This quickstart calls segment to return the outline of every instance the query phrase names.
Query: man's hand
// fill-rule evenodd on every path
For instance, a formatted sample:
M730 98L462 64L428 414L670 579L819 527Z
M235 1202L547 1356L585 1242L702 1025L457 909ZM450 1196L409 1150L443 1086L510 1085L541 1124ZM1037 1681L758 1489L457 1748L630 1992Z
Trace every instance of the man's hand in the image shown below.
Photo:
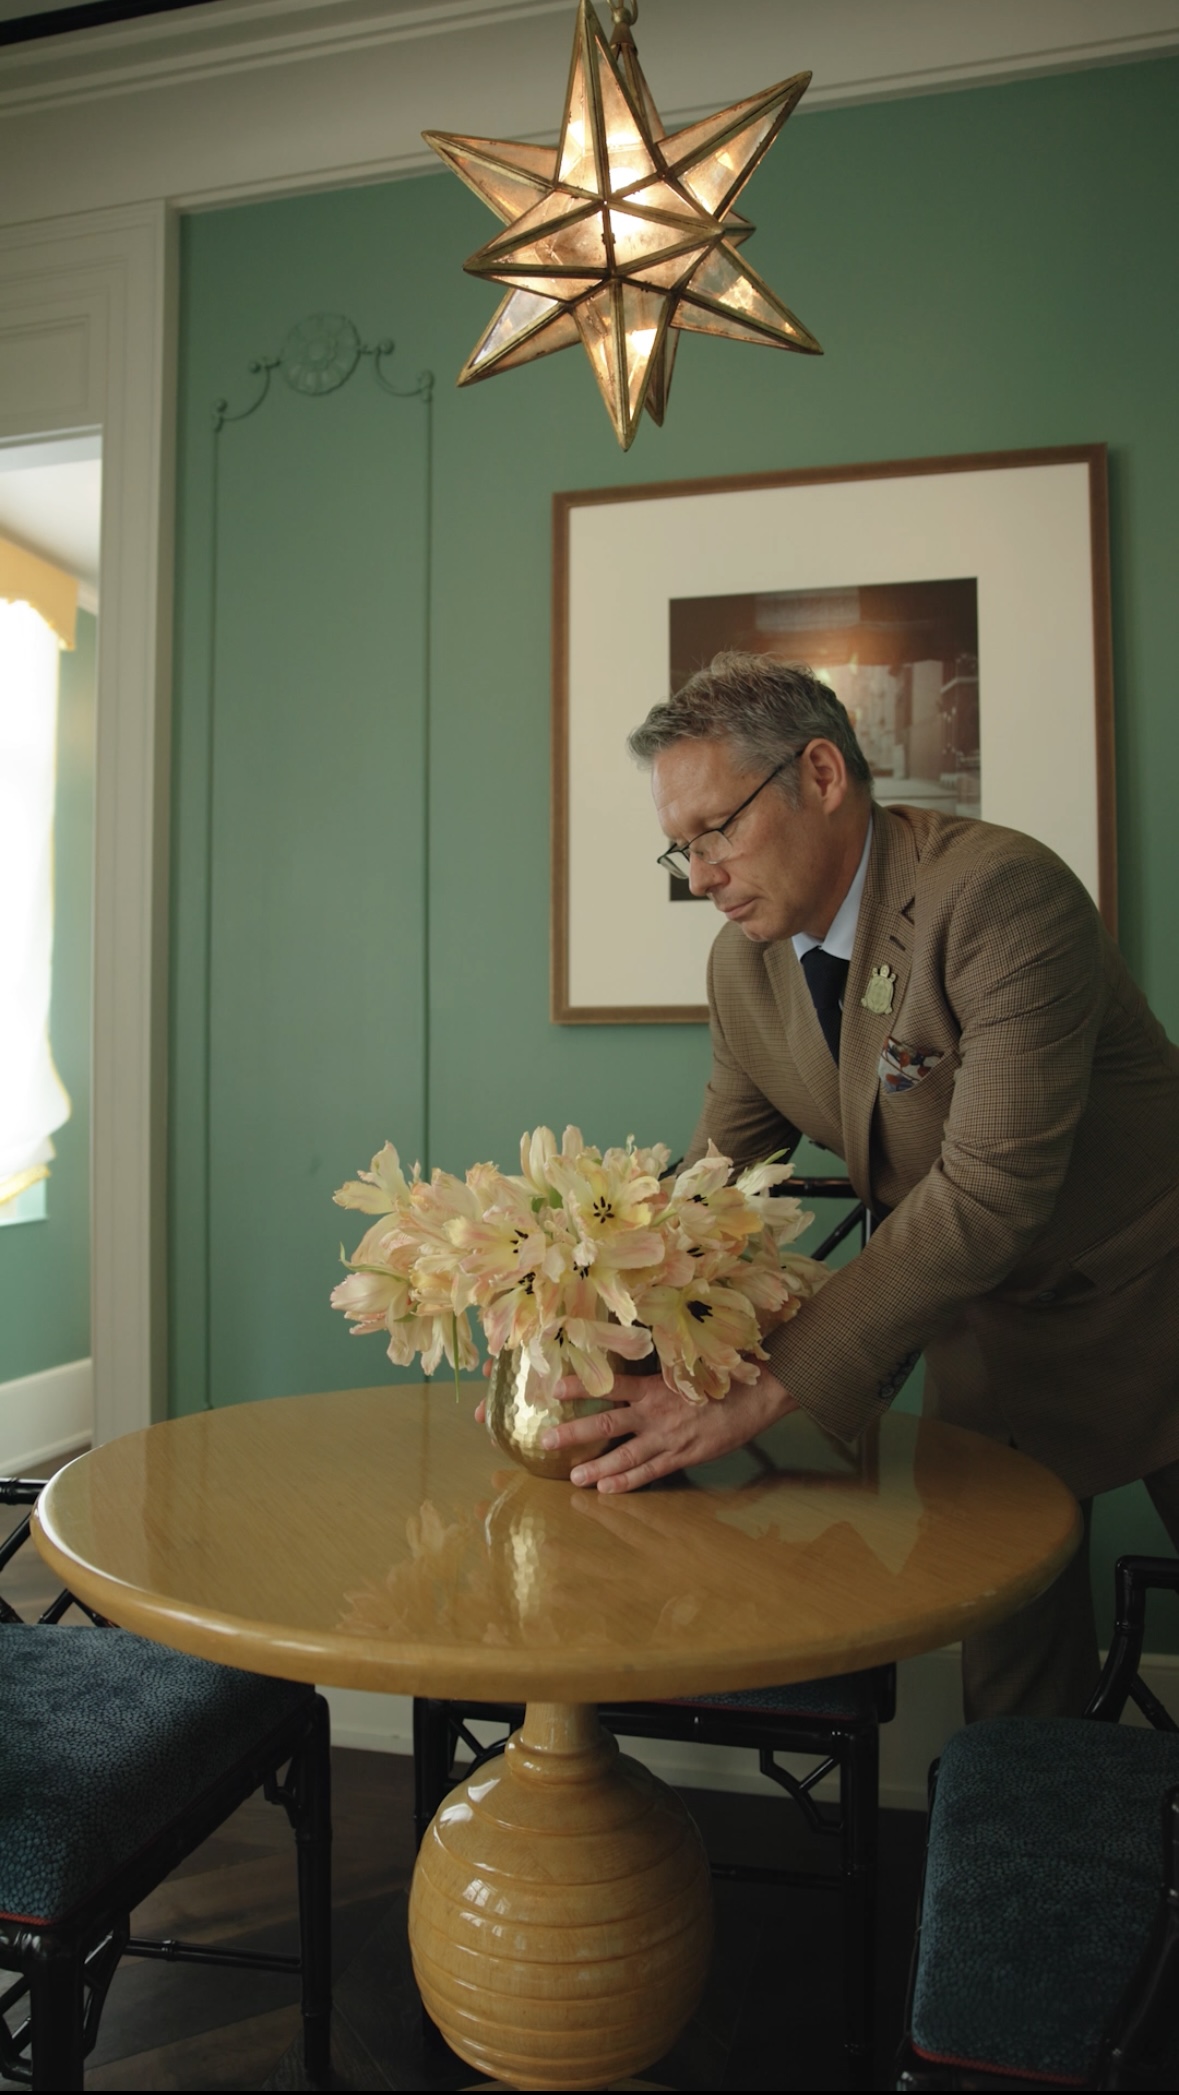
M764 1367L755 1384L733 1384L724 1400L691 1404L666 1384L661 1376L616 1376L611 1409L551 1427L540 1439L549 1450L625 1434L633 1437L571 1471L571 1482L578 1486L596 1486L600 1493L629 1492L681 1468L706 1463L743 1445L775 1421L800 1407L775 1376ZM566 1377L558 1385L555 1393L563 1402L586 1394L576 1378Z

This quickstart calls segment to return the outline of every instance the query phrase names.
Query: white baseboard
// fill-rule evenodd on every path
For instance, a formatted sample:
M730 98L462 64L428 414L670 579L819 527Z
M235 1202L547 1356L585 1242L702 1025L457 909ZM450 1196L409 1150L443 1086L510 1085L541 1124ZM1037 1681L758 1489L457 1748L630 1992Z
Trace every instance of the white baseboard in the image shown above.
M34 1474L46 1464L91 1442L93 1419L93 1380L91 1359L83 1359L0 1384L0 1475Z
M880 1794L882 1806L924 1811L928 1766L962 1722L958 1647L951 1647L902 1662L898 1668L898 1703L896 1719L882 1729ZM770 1784L757 1771L751 1752L725 1747L696 1746L664 1741L630 1740L624 1749L668 1782L682 1786L766 1795L773 1793ZM324 1690L332 1712L332 1737L336 1744L379 1751L408 1753L412 1752L412 1707L410 1698L328 1688ZM1179 1721L1179 1655L1155 1654L1143 1658L1143 1680ZM816 1792L821 1797L832 1793L831 1779ZM786 1766L806 1767L806 1762L787 1759ZM1133 1710L1128 1721L1143 1722Z

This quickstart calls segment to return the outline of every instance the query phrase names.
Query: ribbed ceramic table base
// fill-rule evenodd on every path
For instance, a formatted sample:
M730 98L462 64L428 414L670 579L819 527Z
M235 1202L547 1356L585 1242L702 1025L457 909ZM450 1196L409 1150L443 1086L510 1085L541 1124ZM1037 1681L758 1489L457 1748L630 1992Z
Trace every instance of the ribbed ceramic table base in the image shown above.
M450 1794L431 1823L419 1854L410 1898L409 1929L414 1971L424 2004L451 2048L483 2073L519 2089L597 2090L639 2072L667 2051L698 2004L707 1973L712 1937L711 1884L700 1835L677 1796L636 1762L621 1756L590 1705L531 1703L522 1728L499 1757Z

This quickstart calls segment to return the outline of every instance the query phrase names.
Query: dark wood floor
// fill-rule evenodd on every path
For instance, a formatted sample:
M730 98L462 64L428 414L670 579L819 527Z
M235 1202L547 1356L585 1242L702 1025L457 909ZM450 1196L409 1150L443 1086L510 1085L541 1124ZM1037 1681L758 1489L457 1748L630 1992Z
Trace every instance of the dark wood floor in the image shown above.
M717 1883L717 1950L709 1996L687 2040L647 2077L652 2084L727 2090L840 2089L850 2085L841 2047L837 1905L831 1893ZM425 2036L408 1979L404 1945L404 1896L413 1859L411 1764L405 1758L336 1748L333 1753L337 2085L375 2090L470 2087L478 2078ZM271 1975L126 1960L115 1976L86 2078L89 2089L217 2090L300 2086L296 1983ZM292 1841L282 1812L252 1799L139 1910L132 1923L138 1934L288 1951L297 1949ZM898 2040L920 1862L922 1822L918 1814L885 1812L882 1830L877 2051L871 2085L886 2089ZM770 1857L813 1868L816 1845L785 1799L684 1792L714 1856L764 1863ZM3 1579L5 1594L26 1613L42 1600L47 1575L26 1550Z

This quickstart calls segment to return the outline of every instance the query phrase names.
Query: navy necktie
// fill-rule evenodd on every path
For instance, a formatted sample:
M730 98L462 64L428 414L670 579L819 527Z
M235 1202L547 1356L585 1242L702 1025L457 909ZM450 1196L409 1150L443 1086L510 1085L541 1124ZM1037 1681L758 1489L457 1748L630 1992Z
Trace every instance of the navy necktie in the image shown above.
M848 961L829 953L820 945L807 951L802 958L801 964L820 1025L834 1060L838 1063L839 1057L843 994L849 967Z

